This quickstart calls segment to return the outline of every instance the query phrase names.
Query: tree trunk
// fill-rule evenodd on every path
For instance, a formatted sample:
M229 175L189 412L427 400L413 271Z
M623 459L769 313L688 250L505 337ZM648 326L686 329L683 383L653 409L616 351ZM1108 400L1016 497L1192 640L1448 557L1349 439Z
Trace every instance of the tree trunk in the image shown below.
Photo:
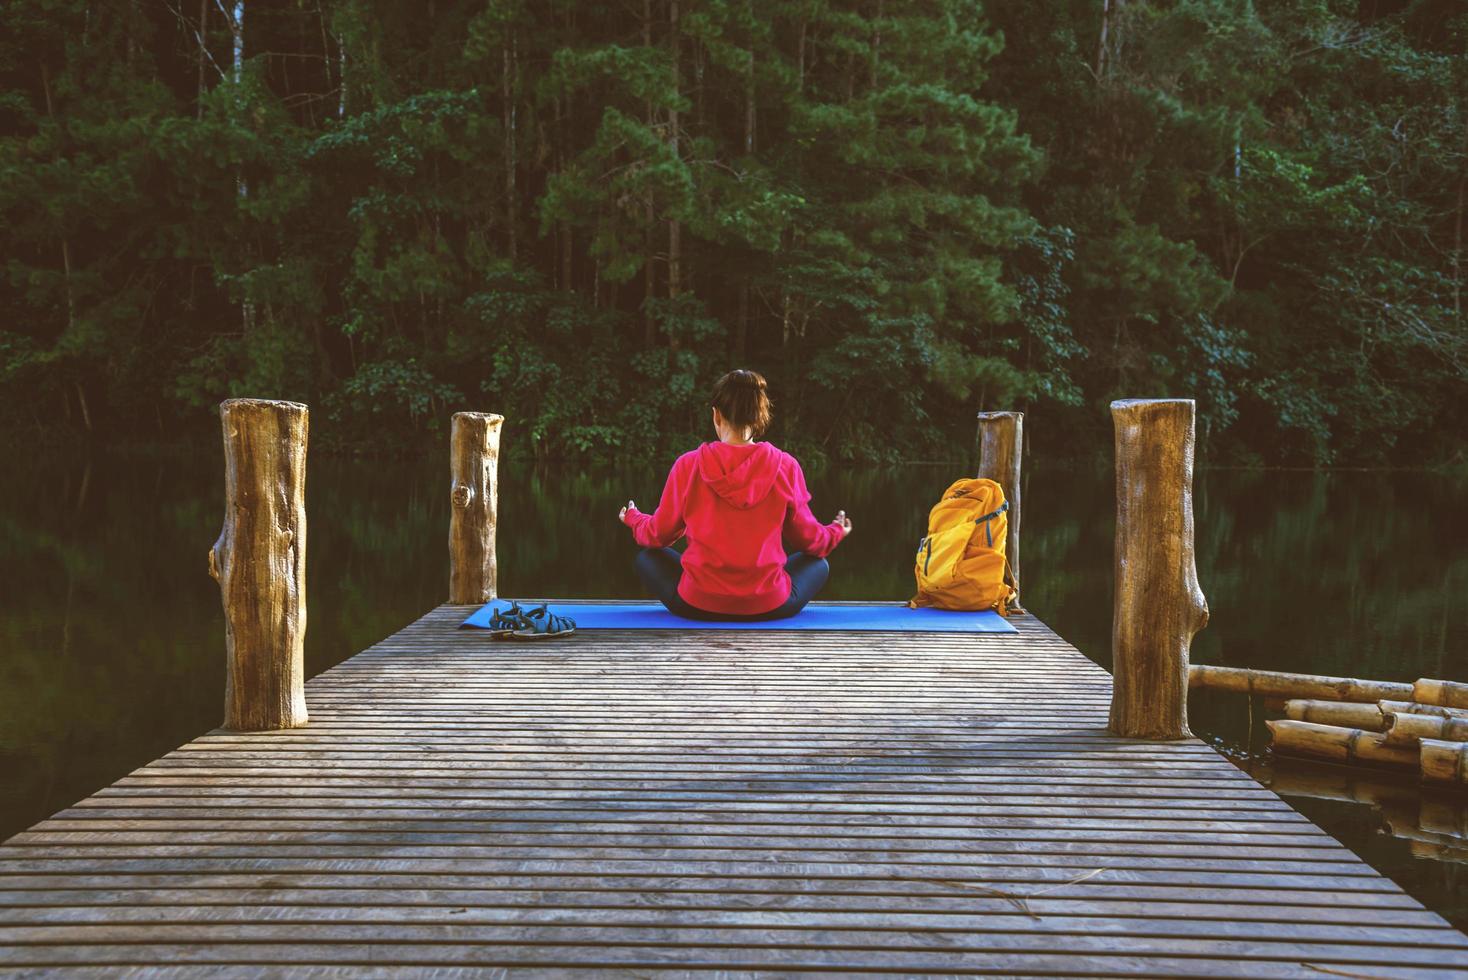
M72 277L72 266L69 239L63 227L61 231L61 255L63 267L63 285L67 310L67 330L74 328L76 313ZM48 118L54 119L55 115L49 80L49 70L43 62L41 68L41 76L45 104Z
M514 102L514 76L517 65L513 31L507 25L502 54L502 95L503 103L502 118L504 149L506 218L508 235L508 253L512 266L517 258L517 238L516 163L517 159L516 140L516 114Z
M786 405L783 415L783 429L787 443L796 429L796 414L792 409L794 405L794 392L797 374L795 351L792 342L793 327L792 316L792 302L788 289L782 287L781 298L781 312L782 338L781 359L784 370L783 386Z
M571 225L564 220L557 223L556 238L560 251L559 289L564 292L572 292L574 238ZM565 172L564 149L567 144L565 118L562 98L556 97L552 103L553 110L552 129L554 146L553 155L553 172L559 174ZM599 305L597 284L594 280L592 294L592 306L596 309Z
M751 157L754 152L754 139L756 116L755 87L755 62L754 39L751 35L745 81L744 154ZM752 0L746 4L746 13L753 23L753 11Z
M1098 79L1103 75L1106 67L1106 56L1108 35L1110 26L1110 0L1102 0L1101 20L1097 53L1095 64L1095 74Z
M1457 190L1457 198L1455 215L1453 261L1453 305L1455 322L1461 323L1462 307L1462 271L1465 189L1468 185L1468 179L1460 178Z
M495 598L497 583L496 548L497 511L497 475L500 435L503 415L461 412L453 415L451 431L451 512L449 547L451 561L449 602L455 604L482 604Z
M806 46L808 25L806 20L802 19L799 27L797 51L798 68L797 81L797 91L802 93L804 86L806 62Z
M670 104L668 112L668 142L674 158L679 156L679 117L676 100L681 93L680 64L680 15L679 0L669 0L669 42L672 88L675 101ZM675 217L670 217L668 224L669 256L668 263L668 297L676 300L681 294L681 263L682 259L681 238L681 222ZM677 339L675 334L671 339L675 348Z
M244 55L244 22L246 7L244 0L236 0L232 6L233 11L229 25L232 36L232 62L233 82L238 86L242 79L242 66Z
M574 270L574 232L572 226L565 221L558 224L558 231L557 235L560 247L560 269L561 289L566 292L574 292L573 276ZM593 307L597 304L593 295Z
M1124 400L1111 403L1115 429L1116 483L1115 606L1113 630L1113 695L1110 714L1110 730L1125 737L1171 739L1188 737L1187 708L1189 647L1193 636L1207 624L1209 611L1196 575L1192 497L1195 406L1193 400Z
M750 290L747 281L740 284L739 292L738 315L736 329L734 351L734 361L738 364L742 364L746 356L750 302Z
M978 414L979 440L979 456L978 477L995 480L1000 484L1009 507L1005 552L1009 568L1008 578L1011 586L1018 593L1020 580L1021 462L1023 443L1023 412L982 412ZM1018 598L1010 606L1012 612L1022 613Z
M207 91L206 72L208 25L208 14L209 0L200 0L200 10L198 32L197 79L198 84L196 110L196 118L203 119L204 99Z
M881 42L881 31L880 22L884 15L884 5L883 0L878 0L872 42L872 54L870 66L870 86L874 91L877 87Z
M1371 702L1411 696L1412 684L1375 681L1351 678L1204 665L1193 665L1189 672L1189 686L1195 688L1212 688L1273 697L1304 698L1350 702Z
M651 190L646 193L644 204L646 232L644 278L643 324L644 328L644 349L653 349L656 340L655 325L651 303L656 295L655 270L655 237L656 215ZM644 47L650 49L652 45L652 0L643 0L642 37ZM656 119L652 103L649 99L645 104L645 121L650 131L655 128Z
M68 237L62 236L63 281L67 311L67 325L69 330L75 327L76 313L74 295L72 284L72 265Z
M220 406L224 445L226 506L223 528L209 555L209 573L219 582L226 621L226 656L225 729L240 731L258 731L305 726L307 717L304 688L303 642L306 625L306 536L305 487L308 423L308 407L298 403L233 398Z
M74 381L74 386L77 393L79 406L82 414L85 430L90 433L93 428L89 407L86 397L85 390L80 381Z

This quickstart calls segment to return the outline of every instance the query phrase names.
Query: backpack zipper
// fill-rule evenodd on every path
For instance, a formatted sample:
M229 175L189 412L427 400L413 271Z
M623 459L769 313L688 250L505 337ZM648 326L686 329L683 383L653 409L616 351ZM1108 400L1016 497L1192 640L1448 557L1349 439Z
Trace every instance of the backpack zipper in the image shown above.
M988 547L993 548L992 530L989 522L1007 511L1010 506L1006 500L999 508L992 512L975 519L975 523L983 522L985 526L986 537Z

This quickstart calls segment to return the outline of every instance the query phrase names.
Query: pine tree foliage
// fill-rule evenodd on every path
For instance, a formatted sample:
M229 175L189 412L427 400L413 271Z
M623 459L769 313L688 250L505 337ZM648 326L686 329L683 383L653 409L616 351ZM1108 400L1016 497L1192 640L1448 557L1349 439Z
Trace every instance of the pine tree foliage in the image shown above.
M304 399L326 411L316 441L377 449L420 446L452 409L489 408L510 416L509 445L539 458L653 456L688 443L705 425L702 391L733 365L766 372L778 401L776 439L814 457L872 460L965 456L975 409L1022 407L1061 449L1106 445L1106 401L1121 394L1198 397L1205 440L1224 459L1323 463L1461 460L1468 444L1468 332L1463 315L1468 17L1454 0L1105 0L998 4L967 0L640 0L614 5L518 0L158 0L11 0L0 9L0 421L14 438L176 439L202 431L217 400L237 394Z

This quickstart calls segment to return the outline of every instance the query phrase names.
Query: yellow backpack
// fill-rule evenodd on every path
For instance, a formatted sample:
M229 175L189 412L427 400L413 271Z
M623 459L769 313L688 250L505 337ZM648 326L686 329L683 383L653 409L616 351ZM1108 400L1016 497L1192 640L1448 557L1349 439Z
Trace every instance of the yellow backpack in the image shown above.
M1008 607L1019 593L1006 582L1007 561L1005 555L1008 504L999 483L989 479L961 479L952 484L930 512L927 534L919 544L915 565L917 593L907 604L912 607L929 606L957 610L996 610L1008 616Z

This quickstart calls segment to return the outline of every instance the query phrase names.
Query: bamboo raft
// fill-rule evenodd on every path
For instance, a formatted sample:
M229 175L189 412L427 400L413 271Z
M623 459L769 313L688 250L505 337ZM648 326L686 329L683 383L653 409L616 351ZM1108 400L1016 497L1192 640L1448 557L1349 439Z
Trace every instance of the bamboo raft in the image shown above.
M1287 717L1267 721L1273 749L1280 754L1343 763L1402 768L1416 771L1423 782L1440 788L1468 789L1468 684L1425 678L1414 683L1373 681L1229 667L1193 665L1189 670L1189 687L1216 689L1267 697L1267 706L1281 708ZM1395 696L1413 697L1414 701L1390 700Z
M1112 678L1030 615L1016 618L1017 635L585 632L547 645L500 643L455 627L467 609L448 605L306 684L309 726L261 733L210 732L0 846L0 967L71 976L145 968L150 976L256 976L295 968L329 976L483 972L809 971L1092 976L1461 977L1468 940L1199 740L1137 741L1106 732Z

